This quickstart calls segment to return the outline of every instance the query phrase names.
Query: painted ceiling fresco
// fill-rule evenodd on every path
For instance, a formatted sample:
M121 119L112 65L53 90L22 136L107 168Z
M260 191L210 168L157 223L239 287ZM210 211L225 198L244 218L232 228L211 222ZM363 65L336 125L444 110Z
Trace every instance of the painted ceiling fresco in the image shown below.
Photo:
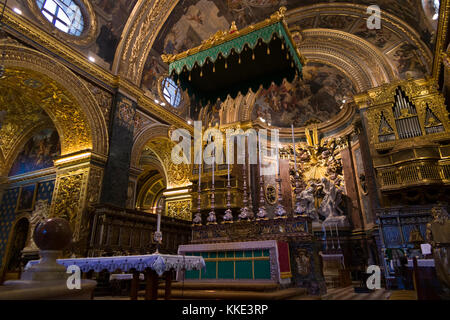
M338 113L346 100L347 100L356 92L353 85L342 72L334 68L321 63L308 63L303 70L303 80L297 79L291 83L286 82L280 86L273 86L266 90L262 90L258 96L255 103L252 114L252 119L260 118L274 126L281 127L290 127L291 123L296 127L303 126L309 122L322 122L330 119Z
M94 45L90 49L107 63L112 64L117 46L119 43L123 29L132 10L137 1L138 0L92 0L93 6L99 21L99 32Z

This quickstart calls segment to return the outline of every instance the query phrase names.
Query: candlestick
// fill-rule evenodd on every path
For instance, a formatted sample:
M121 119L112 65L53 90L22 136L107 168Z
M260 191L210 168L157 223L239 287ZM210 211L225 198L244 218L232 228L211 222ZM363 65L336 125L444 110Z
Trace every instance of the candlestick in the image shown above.
M201 215L201 180L202 166L200 162L199 166L198 170L199 170L198 190L197 207L197 213L196 213L194 218L193 219L193 224L197 225L201 225L202 220Z
M248 200L247 187L246 167L246 159L244 156L243 173L243 206L241 209L239 216L239 220L245 220L249 218Z
M160 232L161 216L161 212L159 212L157 216L157 232Z
M276 180L278 183L278 203L276 208L275 211L276 218L286 217L286 211L282 203L282 192L281 187L282 189L282 183L281 185L282 180L280 174L279 152L279 145L278 147L279 142L278 135L278 130L276 134L277 139L275 139L276 141L276 154L277 158L278 174L278 179Z
M211 197L211 210L209 213L207 220L207 224L214 224L216 223L215 204L215 182L214 178L215 174L215 141L214 143L213 153L212 166L212 178Z
M340 242L339 234L338 231L338 227L336 223L335 226L337 235L338 243L338 249L341 249Z
M260 177L259 181L260 185L260 199L258 211L257 215L257 219L264 219L267 217L267 213L265 208L264 187L264 183L262 171L262 156L261 141L260 136L258 140L259 154L259 173Z
M332 249L335 249L333 237L332 239L332 230L331 225L329 225L330 233L330 238L332 242Z
M156 249L155 253L159 253L160 243L161 245L162 239L162 233L160 230L161 217L162 207L162 199L160 199L160 202L157 208L157 229L155 233L154 234L154 239L156 243Z
M292 133L293 150L294 152L294 165L295 175L297 175L297 165L296 156L295 143L294 130L294 126L293 124L291 125Z
M234 219L233 218L231 207L231 193L230 174L230 167L229 148L229 140L227 139L227 166L227 171L228 169L227 176L227 209L223 217L223 221L226 222L230 222Z
M296 198L296 202L294 208L294 217L302 214L301 202L300 187L299 179L300 179L297 169L296 153L295 142L294 132L294 128L293 123L291 127L292 131L293 150L294 154L294 170L295 188L294 193L295 191Z

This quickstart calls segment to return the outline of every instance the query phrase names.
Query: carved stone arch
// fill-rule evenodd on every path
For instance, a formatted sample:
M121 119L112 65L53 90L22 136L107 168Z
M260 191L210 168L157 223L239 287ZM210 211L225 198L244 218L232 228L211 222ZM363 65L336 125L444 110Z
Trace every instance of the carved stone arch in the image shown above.
M130 162L131 167L139 168L140 166L139 161L140 163L140 158L146 144L151 140L159 138L168 139L169 135L169 126L163 124L157 123L159 124L153 124L149 126L143 130L135 137L132 149L131 160L131 164Z
M173 9L180 0L138 0L125 26L121 39L117 48L112 70L116 74L123 76L138 86L141 81L142 73L147 57L160 30L171 13Z
M327 64L332 65L344 72L356 86L359 92L364 91L376 86L395 80L397 76L394 66L386 58L381 51L367 41L349 33L337 30L325 29L309 29L302 32L304 39L299 46L299 50L308 58L317 60L322 58L323 62ZM349 71L345 70L350 67Z
M108 134L107 125L102 113L101 109L93 96L82 80L81 80L69 69L51 57L29 48L18 45L7 44L3 47L4 57L4 64L7 72L10 70L29 72L35 76L39 76L49 82L49 85L54 87L55 99L59 99L58 96L65 98L59 106L56 102L52 109L43 107L54 123L60 136L61 141L62 155L66 155L83 150L89 149L95 153L106 156L108 153Z

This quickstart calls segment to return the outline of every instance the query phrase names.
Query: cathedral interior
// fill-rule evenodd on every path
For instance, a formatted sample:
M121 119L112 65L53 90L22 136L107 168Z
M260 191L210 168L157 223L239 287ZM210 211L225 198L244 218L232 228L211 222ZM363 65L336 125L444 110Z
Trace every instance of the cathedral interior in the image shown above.
M144 270L121 268L80 269L91 299L300 299L450 300L450 222L448 218L450 195L450 75L449 34L450 0L4 0L0 2L0 299L51 299L50 292L26 291L36 285L57 287L55 277L32 262L60 259L95 259L101 257L160 257L167 269L162 276L154 263ZM77 298L77 292L60 289L58 295ZM229 131L242 133L243 140L227 139ZM69 226L70 238L65 245L63 227ZM198 147L205 160L193 161ZM177 264L191 257L189 268ZM205 155L212 144L212 162ZM263 175L264 164L275 169Z

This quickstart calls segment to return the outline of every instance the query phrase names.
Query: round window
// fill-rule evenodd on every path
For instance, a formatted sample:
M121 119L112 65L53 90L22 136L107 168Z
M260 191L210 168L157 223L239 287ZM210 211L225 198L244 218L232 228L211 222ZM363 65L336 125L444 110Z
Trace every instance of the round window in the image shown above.
M80 8L74 1L70 0L36 0L36 3L39 8L41 12L49 22L53 24L56 28L68 34L76 36L80 36L83 31L84 27L84 21L82 13Z
M181 90L171 78L164 78L162 82L162 92L165 99L170 105L174 107L178 107L180 103L181 99Z

